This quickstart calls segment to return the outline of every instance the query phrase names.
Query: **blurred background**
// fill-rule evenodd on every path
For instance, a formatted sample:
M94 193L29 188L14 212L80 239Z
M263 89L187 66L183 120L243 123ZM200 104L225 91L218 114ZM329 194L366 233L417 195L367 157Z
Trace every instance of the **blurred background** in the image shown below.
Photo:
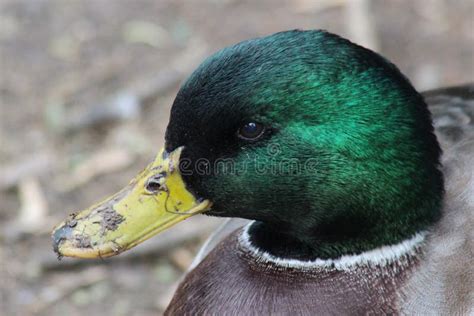
M109 1L105 0L0 0L0 315L155 315L163 312L179 279L186 270L197 250L220 220L202 216L190 219L121 256L102 261L58 260L51 248L49 231L71 211L84 208L121 188L151 160L162 144L171 104L180 84L205 57L219 49L242 40L293 28L329 30L378 51L398 65L418 89L422 90L474 81L474 0L394 0L390 1L348 0L266 0L262 1L210 0Z

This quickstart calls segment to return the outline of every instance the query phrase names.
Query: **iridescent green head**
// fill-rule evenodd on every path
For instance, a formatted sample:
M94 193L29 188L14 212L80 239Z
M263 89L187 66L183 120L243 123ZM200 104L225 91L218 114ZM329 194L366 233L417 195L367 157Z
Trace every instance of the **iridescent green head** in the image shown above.
M402 240L428 227L439 218L443 189L443 178L439 169L440 149L433 130L430 114L423 99L394 65L379 55L340 37L323 31L289 31L243 42L220 51L206 60L183 85L174 102L166 137L166 149L170 151L184 145L181 168L188 188L197 195L213 202L209 215L249 218L259 221L252 229L254 241L271 252L298 257L332 257L345 253L354 253ZM289 251L295 247L299 249L294 255Z
M59 255L89 258L111 256L129 249L165 229L195 214L248 218L256 220L248 232L255 245L277 256L302 259L333 258L396 243L430 227L440 216L443 191L443 179L439 168L440 148L434 134L429 111L423 99L394 65L377 54L330 33L319 31L290 31L244 42L225 49L208 58L191 76L180 89L173 106L166 136L166 144L155 160L120 192L86 210L76 213L57 226L52 235L54 248Z

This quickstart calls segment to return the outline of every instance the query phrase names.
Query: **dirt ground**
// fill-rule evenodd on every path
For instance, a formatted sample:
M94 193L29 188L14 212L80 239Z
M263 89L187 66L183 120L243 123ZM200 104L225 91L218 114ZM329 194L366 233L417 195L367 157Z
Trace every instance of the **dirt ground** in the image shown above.
M398 65L420 90L474 81L474 1L420 0L367 1L331 0L322 1L292 0L239 1L233 0L175 1L99 0L0 0L0 281L0 315L154 315L162 313L179 279L190 263L199 246L220 220L203 216L191 219L121 256L101 261L57 260L52 250L49 234L51 228L73 210L81 209L118 190L150 161L162 144L170 107L180 83L204 57L220 48L245 39L289 29L327 29L375 49Z

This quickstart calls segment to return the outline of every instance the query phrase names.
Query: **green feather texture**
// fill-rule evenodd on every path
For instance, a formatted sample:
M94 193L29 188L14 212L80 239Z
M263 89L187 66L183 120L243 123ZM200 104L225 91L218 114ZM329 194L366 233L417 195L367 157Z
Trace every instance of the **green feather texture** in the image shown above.
M431 117L424 100L394 65L379 55L338 36L322 31L301 31L295 30L246 41L224 49L208 58L182 86L173 106L166 137L166 146L168 150L184 145L183 159L188 164L182 167L185 180L189 188L201 197L211 199L215 205L208 215L239 217L258 220L251 231L255 243L268 251L281 256L309 259L314 258L333 258L346 254L351 254L398 242L428 228L439 219L443 195L443 181L439 163L441 151L433 131ZM256 141L242 140L235 135L244 122L259 122L266 127L264 135Z

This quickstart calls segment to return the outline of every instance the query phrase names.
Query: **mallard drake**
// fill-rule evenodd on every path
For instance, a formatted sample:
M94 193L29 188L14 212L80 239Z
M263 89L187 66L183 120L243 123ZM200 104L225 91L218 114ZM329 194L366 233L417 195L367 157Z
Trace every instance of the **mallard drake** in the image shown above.
M397 67L377 54L329 32L294 30L246 41L224 49L205 60L181 87L173 104L164 147L155 160L120 192L82 212L73 214L53 231L53 247L59 255L86 258L111 256L126 250L194 214L249 219L248 224L231 232L224 229L205 247L193 268L182 281L166 313L170 315L233 314L315 314L328 315L351 314L474 314L474 166L474 85L419 94ZM427 103L431 103L438 135L444 150L443 159Z

